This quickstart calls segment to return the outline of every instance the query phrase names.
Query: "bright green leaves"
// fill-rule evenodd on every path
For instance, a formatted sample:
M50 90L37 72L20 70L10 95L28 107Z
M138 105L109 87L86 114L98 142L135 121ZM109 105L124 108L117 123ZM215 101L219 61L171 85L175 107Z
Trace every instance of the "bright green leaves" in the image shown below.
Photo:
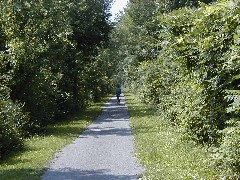
M188 8L173 10L177 7L181 7L184 4L167 1L163 3L159 0L152 4L145 5L143 1L131 1L125 14L117 25L113 39L118 50L116 54L119 59L127 83L131 88L143 101L154 105L160 115L174 124L178 125L183 133L195 141L204 144L212 145L218 142L222 143L220 150L221 157L225 157L228 153L227 149L234 148L240 137L238 132L236 123L228 124L233 118L235 122L239 122L239 109L240 105L239 96L239 51L240 34L239 27L239 1L222 1L209 6L202 3L201 7L192 9ZM238 161L239 155L235 149L231 155L235 164L228 163L223 167L231 170L232 176L235 172L238 176L240 172L235 170L239 167ZM220 162L224 164L226 159L222 158ZM229 129L233 130L231 134L226 133ZM148 9L152 10L153 14L148 14ZM189 5L190 1L181 1ZM166 10L162 5L166 5L165 8L174 7ZM146 11L142 10L146 6ZM235 138L230 138L232 134ZM210 1L203 1L207 3Z
M235 44L240 45L240 31L239 34L234 34L233 36Z
M216 142L220 136L218 135L223 135L223 141L220 149L222 157L221 161L222 165L226 163L222 171L231 170L228 176L233 177L235 173L240 174L236 167L239 167L238 160L239 158L238 151L233 151L230 156L235 163L228 163L225 158L228 149L236 145L240 138L237 129L234 124L229 125L225 123L231 118L235 118L235 121L238 121L240 103L239 98L239 82L238 78L239 60L238 34L239 24L237 17L240 9L235 6L228 6L228 3L221 3L214 6L206 6L193 12L188 18L190 19L190 24L194 24L191 28L187 28L189 32L179 31L179 24L175 21L176 17L181 17L181 13L179 16L173 16L173 23L168 25L175 36L176 40L172 40L174 51L179 57L173 59L174 62L178 61L181 69L185 69L191 80L186 78L186 74L180 74L180 78L175 88L180 95L172 93L171 98L176 97L172 112L169 109L169 114L175 115L172 121L176 121L188 135L196 141L209 143ZM225 133L228 129L232 129L233 139L230 134ZM192 85L200 87L199 91L192 89ZM226 143L227 139L233 143ZM180 25L183 24L180 19ZM186 82L183 81L185 78ZM223 131L218 131L223 129ZM224 149L226 144L226 149Z

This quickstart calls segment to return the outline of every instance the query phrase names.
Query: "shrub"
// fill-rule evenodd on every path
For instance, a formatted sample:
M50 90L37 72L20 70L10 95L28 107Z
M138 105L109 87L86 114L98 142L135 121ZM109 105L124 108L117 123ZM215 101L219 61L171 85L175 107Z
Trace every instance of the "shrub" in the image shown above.
M1 141L0 148L0 158L23 145L23 138L25 137L26 133L25 129L27 125L29 119L27 115L22 112L22 105L13 103L10 99L2 99L2 94L0 94L1 97L0 102L0 143ZM1 90L3 90L3 87L1 87Z
M239 52L240 36L239 15L240 11L239 4L240 0L232 1L227 1L223 0L209 6L201 3L199 8L184 8L176 10L163 14L160 10L154 14L152 18L155 24L151 24L150 19L146 19L146 22L141 23L141 29L150 24L154 27L146 33L148 37L139 35L132 30L134 16L132 17L127 14L122 18L121 27L123 33L130 35L131 39L135 44L125 40L126 44L120 45L119 52L123 51L127 54L123 64L123 70L128 77L130 75L128 84L131 86L134 93L138 93L143 100L148 103L157 107L159 114L180 127L180 130L199 143L209 145L219 145L217 163L221 168L223 172L227 172L227 176L234 176L239 174L239 150L235 147L239 147L239 127L238 123L240 106L239 89ZM138 55L145 52L145 49L150 49L158 55L150 57L139 57ZM150 47L138 49L144 44ZM229 124L234 118L236 123Z
M213 159L212 159L219 171L221 178L226 179L236 179L240 178L240 170L239 172L240 166L240 121L236 119L233 119L229 121L228 122L229 127L226 128L222 131L223 135L223 139L220 145L220 147L215 149L216 152L213 155Z

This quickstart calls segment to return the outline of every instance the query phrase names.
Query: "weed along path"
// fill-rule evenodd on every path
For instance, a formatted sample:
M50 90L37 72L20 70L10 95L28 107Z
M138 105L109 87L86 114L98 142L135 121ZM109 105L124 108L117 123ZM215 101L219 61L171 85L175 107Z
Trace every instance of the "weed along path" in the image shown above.
M129 122L129 117L127 108L125 105L125 98L122 96L120 104L116 104L116 98L112 97L109 102L104 105L102 114L87 128L85 132L78 137L73 143L64 148L57 154L55 159L51 163L46 173L42 176L42 180L94 180L132 180L137 179L138 175L142 173L143 169L138 165L136 159L134 158L133 139Z

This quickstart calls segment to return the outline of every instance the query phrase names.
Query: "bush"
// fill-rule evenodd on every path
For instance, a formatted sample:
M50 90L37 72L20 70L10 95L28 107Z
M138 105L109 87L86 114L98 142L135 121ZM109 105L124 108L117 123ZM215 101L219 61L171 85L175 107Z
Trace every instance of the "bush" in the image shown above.
M240 170L239 172L240 166L240 121L235 119L233 119L227 123L230 125L222 131L223 135L223 139L221 143L220 147L215 149L216 152L213 155L213 161L218 169L220 174L223 179L236 179L240 178Z
M239 85L240 80L239 69L239 54L240 36L239 15L240 11L239 4L240 0L232 1L225 1L223 0L209 6L201 3L199 8L183 8L164 14L160 11L155 13L152 18L156 25L147 34L152 37L140 36L139 34L135 37L131 27L128 29L131 39L135 39L139 44L124 43L118 52L124 51L127 56L124 63L123 70L129 77L128 82L135 94L138 93L143 100L148 103L157 107L159 114L179 126L181 131L197 142L209 146L214 145L219 147L217 151L219 155L217 161L223 172L227 172L226 176L234 176L239 174L239 152L236 148L239 143L239 125L233 124L230 125L227 123L233 119L238 119L240 106ZM157 56L147 59L149 57L137 58L142 43L145 43ZM135 18L126 14L127 22L124 27L129 27L129 23ZM121 26L123 33L127 33L126 28L122 28L124 25L124 17ZM149 19L140 27L144 27L151 23ZM156 39L150 41L150 44L148 39ZM142 48L142 53L146 50Z
M15 104L10 100L0 100L0 143L1 141L0 148L0 158L23 145L23 138L25 137L26 133L25 129L27 125L29 119L27 115L22 112L22 108L21 105L17 105Z

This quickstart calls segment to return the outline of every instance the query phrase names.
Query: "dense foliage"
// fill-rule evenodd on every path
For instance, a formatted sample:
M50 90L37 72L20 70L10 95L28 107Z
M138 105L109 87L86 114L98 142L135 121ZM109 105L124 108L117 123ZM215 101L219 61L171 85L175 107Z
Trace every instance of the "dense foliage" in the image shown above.
M240 93L239 89L240 21L240 3L238 0L232 1L222 1L208 5L201 2L194 4L186 2L179 6L170 6L171 2L158 0L144 5L144 1L139 0L135 1L131 0L125 12L117 24L112 36L112 40L117 47L116 56L119 61L119 65L122 69L121 73L124 81L141 99L147 103L154 105L161 116L170 121L183 133L188 137L201 144L214 147L212 159L209 161L213 161L219 171L219 177L225 178L236 179L240 176L240 136L239 103Z
M100 50L106 48L108 40L108 35L112 27L109 21L109 10L111 1L103 0L80 0L68 1L70 0L56 1L55 0L19 1L5 0L0 2L0 82L0 138L1 142L0 149L0 156L5 154L13 147L21 145L23 137L38 132L43 127L52 122L60 119L70 113L78 111L86 107L90 102L99 100L105 94L109 91L111 84L109 80L112 73L108 73L112 67L103 62L102 54Z
M240 128L239 111L240 93L239 89L240 25L240 0L224 0L213 3L214 0L195 1L187 0L156 0L152 1L138 0L130 0L124 15L119 18L109 42L109 33L112 27L109 21L109 9L111 1L103 0L65 0L61 1L47 0L27 1L5 0L0 2L0 142L0 158L12 149L21 147L24 137L37 132L48 124L58 120L68 114L83 109L92 101L97 101L110 90L112 84L123 82L145 102L154 106L159 114L178 128L187 137L200 144L212 147L212 157L211 162L216 166L221 178L237 179L240 175ZM112 78L113 73L117 75Z

